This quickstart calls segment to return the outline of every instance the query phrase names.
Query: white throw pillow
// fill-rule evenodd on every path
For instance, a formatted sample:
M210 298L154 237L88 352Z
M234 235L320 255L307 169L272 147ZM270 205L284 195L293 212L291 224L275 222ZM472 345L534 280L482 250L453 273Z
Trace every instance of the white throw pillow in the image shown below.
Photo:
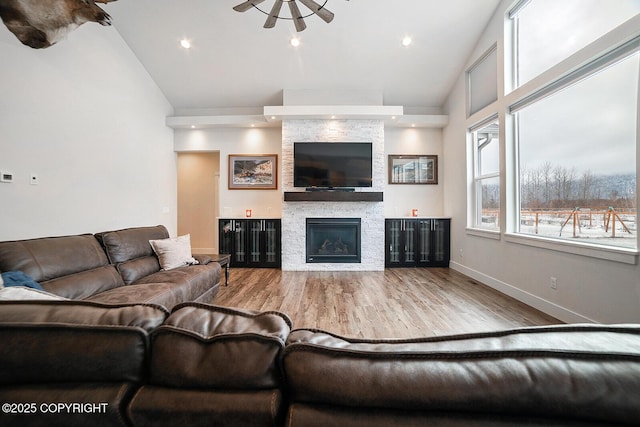
M1 270L0 272L0 289L4 288L4 282L2 277Z
M191 255L190 235L187 234L179 237L156 240L150 240L149 242L157 256L162 270L169 270L188 265L197 264L198 262Z

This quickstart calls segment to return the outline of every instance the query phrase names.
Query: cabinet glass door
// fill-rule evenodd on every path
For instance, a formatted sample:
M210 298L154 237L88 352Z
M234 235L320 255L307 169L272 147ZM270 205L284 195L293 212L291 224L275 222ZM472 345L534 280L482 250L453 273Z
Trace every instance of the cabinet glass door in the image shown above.
M425 264L430 261L431 253L431 239L430 239L432 223L431 220L419 220L418 227L419 252L418 259L418 264Z
M233 258L237 264L243 264L247 262L246 244L247 234L247 221L235 220L233 221L234 227L234 235Z
M280 220L264 220L263 223L264 251L265 257L264 262L268 264L279 264L280 250L280 244L279 240L280 232Z
M234 237L233 228L233 220L219 220L219 231L220 235L219 244L219 253L224 254L232 254L233 235Z
M432 220L433 224L432 229L432 241L434 249L432 259L434 262L441 263L449 260L449 239L448 234L449 222L446 220Z
M402 220L390 219L386 221L387 230L386 235L387 243L386 241L387 249L387 264L397 264L401 262L402 234Z
M403 262L408 264L412 264L416 262L416 244L417 222L413 220L403 220L404 226L404 257Z
M248 221L249 235L248 245L249 255L249 263L259 264L261 261L261 242L262 226L263 220L252 220Z

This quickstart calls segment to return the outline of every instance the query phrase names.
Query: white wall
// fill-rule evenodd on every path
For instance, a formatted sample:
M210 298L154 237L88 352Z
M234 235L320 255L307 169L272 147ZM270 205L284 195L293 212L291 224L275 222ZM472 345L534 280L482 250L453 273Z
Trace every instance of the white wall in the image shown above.
M252 217L275 218L280 218L282 211L282 171L281 162L282 132L279 128L219 128L195 130L175 130L175 152L199 152L216 151L220 153L220 208L219 217L244 217L246 209L252 209ZM229 154L278 154L278 190L228 190L228 158Z
M243 217L246 209L252 209L253 216L279 218L282 214L282 191L285 178L282 174L282 129L278 128L219 128L175 131L175 148L176 152L220 151L220 217ZM411 128L394 128L386 127L385 132L385 167L384 182L385 217L411 216L411 209L418 208L420 216L442 216L444 212L444 164L441 129ZM278 190L227 190L228 154L273 154L279 154L279 165ZM439 156L439 185L387 185L387 163L386 159L388 154L426 154Z
M498 112L503 124L508 101L503 93L498 93L498 101L470 119L466 119L464 71L462 72L448 100L445 111L449 116L449 124L443 131L444 167L445 214L453 217L452 228L451 267L473 277L486 284L568 322L593 321L606 323L629 322L640 322L640 266L632 265L519 244L505 241L503 235L498 239L474 236L466 232L466 207L467 183L465 163L466 149L466 130L474 120ZM468 67L494 43L498 42L499 65L504 58L504 12L514 2L506 0L501 4L468 62ZM550 284L550 276L557 277L558 290L551 290ZM503 87L503 72L499 71L499 88ZM505 166L503 161L501 171L504 177Z
M165 117L172 113L169 103L114 28L87 23L56 45L44 50L35 50L23 45L1 24L0 31L0 171L11 171L15 177L14 183L0 183L0 240L94 232L134 226L164 224L173 235L176 229L176 169L172 130L164 125ZM37 186L29 184L29 174L37 174L40 182Z
M419 216L434 216L439 217L443 215L444 164L442 142L442 130L429 128L394 128L386 127L385 132L385 168L384 185L385 217L390 218L411 216L412 209L418 209ZM438 155L438 185L388 185L388 155Z

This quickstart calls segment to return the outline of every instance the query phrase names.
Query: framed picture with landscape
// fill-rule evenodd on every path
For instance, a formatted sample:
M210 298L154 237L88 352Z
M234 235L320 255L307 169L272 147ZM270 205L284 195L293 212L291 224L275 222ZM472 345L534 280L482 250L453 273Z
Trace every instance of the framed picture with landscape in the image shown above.
M388 174L389 172L389 184L438 184L438 155L389 155Z
M229 168L228 189L241 189L268 190L277 189L277 154L255 155L247 155L231 154L229 157Z

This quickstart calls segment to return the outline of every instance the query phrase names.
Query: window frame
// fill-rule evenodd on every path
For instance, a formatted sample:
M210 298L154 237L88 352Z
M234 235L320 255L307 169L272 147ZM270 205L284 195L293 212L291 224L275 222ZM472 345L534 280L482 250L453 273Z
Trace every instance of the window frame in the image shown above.
M540 75L520 86L515 85L517 53L517 22L510 19L512 12L507 10L505 38L511 31L511 40L505 40L505 45L512 43L510 50L512 57L504 59L503 67L506 71L511 69L513 90L505 95L503 103L506 107L504 113L506 166L503 190L506 194L506 202L503 209L507 219L502 227L504 241L591 257L631 264L637 263L640 246L637 233L636 249L627 248L564 240L519 233L520 205L519 170L519 160L517 139L518 124L514 114L519 110L564 88L592 75L638 50L640 43L640 14L622 24L558 63ZM636 177L640 166L640 120L636 120ZM524 7L530 0L522 0L513 7ZM640 111L640 87L638 93L638 108ZM636 200L636 211L638 211L638 200Z
M477 132L494 123L498 126L498 135L497 139L498 147L498 158L500 161L500 121L498 115L495 114L469 128L468 132L470 144L470 154L472 161L471 196L469 202L470 208L468 222L468 230L472 230L477 232L495 234L499 235L503 207L502 200L502 182L500 168L495 172L481 174L482 167L480 154L482 148L477 137ZM482 196L482 182L486 180L498 178L500 185L500 212L498 216L498 228L482 227ZM488 141L484 144L492 143L493 139Z

